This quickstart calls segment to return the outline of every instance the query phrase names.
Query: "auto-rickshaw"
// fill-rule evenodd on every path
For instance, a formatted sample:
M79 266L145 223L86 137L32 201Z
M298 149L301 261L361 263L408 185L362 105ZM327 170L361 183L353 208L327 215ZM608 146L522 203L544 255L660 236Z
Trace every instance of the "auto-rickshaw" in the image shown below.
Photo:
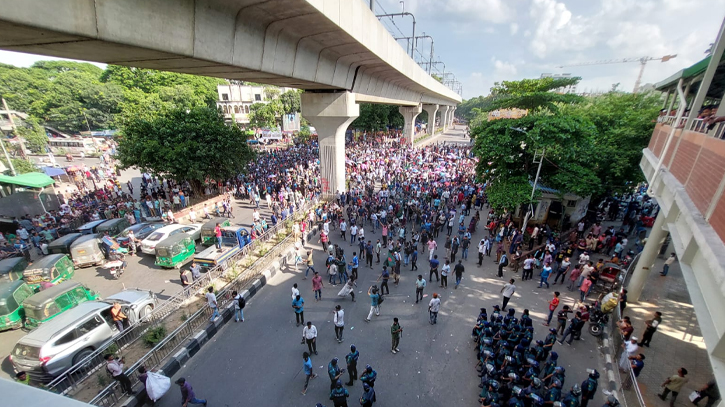
M14 257L16 258L11 258L0 261L0 281L7 280L13 281L22 280L23 276L23 271L29 264L27 260L23 257Z
M84 235L76 240L71 246L71 254L74 266L80 268L95 265L100 265L104 263L106 256L102 248L102 240L95 235Z
M65 281L40 292L27 299L23 304L25 312L25 320L24 324L27 329L33 329L41 324L50 320L63 312L72 308L83 302L96 300L100 297L96 292L77 282L71 281Z
M51 284L56 284L65 280L71 279L75 272L74 264L66 254L51 254L40 259L27 267L23 272L23 277L26 283L35 291L40 291L40 286L43 281Z
M195 253L195 243L191 236L184 234L178 234L169 237L158 243L155 248L156 258L155 264L162 267L171 268L178 268L193 258Z
M103 236L107 230L109 232L109 236L114 237L118 235L125 229L130 226L130 222L124 217L120 217L122 218L117 218L108 220L99 225L96 229L99 236Z
M74 159L72 155L73 154L68 153L65 155L66 161L70 162L74 161Z
M22 327L24 315L23 306L23 302L35 293L33 291L24 280L11 281L5 280L0 285L0 331L11 329L16 329Z
M72 233L65 235L56 240L52 241L48 246L48 254L71 254L71 247L74 242L83 235L79 233Z
M201 230L201 243L206 246L214 245L216 240L215 232L215 228L217 223L222 227L229 226L231 225L228 218L220 217L216 217L203 224Z
M85 235L86 234L93 234L97 233L97 230L98 226L105 222L107 220L100 220L96 221L92 221L87 223L83 225L78 228L77 232Z

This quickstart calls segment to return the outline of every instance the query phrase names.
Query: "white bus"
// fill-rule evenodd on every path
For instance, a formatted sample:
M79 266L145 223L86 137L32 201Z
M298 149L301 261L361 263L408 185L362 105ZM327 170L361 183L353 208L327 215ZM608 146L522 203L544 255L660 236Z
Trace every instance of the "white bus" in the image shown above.
M65 139L61 138L55 138L49 140L48 144L52 153L57 154L65 154L80 155L82 151L85 155L92 154L97 152L96 144L92 138L69 138Z

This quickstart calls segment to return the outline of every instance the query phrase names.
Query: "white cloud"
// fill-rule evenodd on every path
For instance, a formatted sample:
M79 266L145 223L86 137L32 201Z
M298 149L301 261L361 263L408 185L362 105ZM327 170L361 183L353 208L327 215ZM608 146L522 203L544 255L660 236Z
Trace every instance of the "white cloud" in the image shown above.
M463 22L476 21L480 21L496 23L504 23L509 21L514 17L515 13L509 2L502 0L418 0L416 3L416 10L421 10L427 12L434 13L439 20L456 21L456 24Z
M510 26L510 31L511 35L516 35L519 29L519 25L516 23L511 23Z
M515 65L510 63L499 60L494 60L494 73L498 79L499 76L504 77L514 77L517 73L517 69Z

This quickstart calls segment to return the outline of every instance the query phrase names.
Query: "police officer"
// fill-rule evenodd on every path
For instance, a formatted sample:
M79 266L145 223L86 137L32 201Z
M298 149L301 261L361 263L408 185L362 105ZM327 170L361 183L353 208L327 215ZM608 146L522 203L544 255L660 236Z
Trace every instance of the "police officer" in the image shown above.
M347 400L349 393L346 389L342 387L341 381L337 380L334 384L334 386L330 393L330 400L332 400L334 404L334 407L348 407Z
M345 369L341 369L338 365L338 358L333 358L328 365L328 373L331 383L330 389L333 390L338 382L340 383L338 379L343 375Z
M361 381L365 384L365 383L369 385L370 387L374 387L374 384L377 376L377 372L368 364L364 372L360 378Z
M587 407L589 401L593 398L598 386L598 378L601 376L597 370L590 370L589 377L581 383L581 389L582 393L581 398L581 407Z
M561 396L561 389L562 385L561 382L555 379L544 396L544 404L548 406L552 405L556 402L560 400Z
M571 390L561 401L563 407L580 407L579 397L581 394L581 389L578 384L574 384L571 389Z
M359 357L359 353L356 349L356 347L353 343L350 347L350 352L346 356L346 362L349 375L349 382L345 384L349 386L354 386L354 380L358 380L357 364Z
M359 403L364 407L371 407L376 400L376 396L375 393L374 388L370 386L365 382L363 385L363 394L360 398Z

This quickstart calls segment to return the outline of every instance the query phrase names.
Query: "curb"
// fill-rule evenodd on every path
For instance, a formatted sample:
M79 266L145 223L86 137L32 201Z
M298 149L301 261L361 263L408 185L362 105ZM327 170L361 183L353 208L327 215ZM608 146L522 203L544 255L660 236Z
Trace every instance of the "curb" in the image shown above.
M197 331L187 343L162 366L157 371L170 378L180 370L193 356L197 354L206 343L218 333L225 324L233 319L234 311L233 309L234 305L232 301L220 313L220 318L213 322L209 322L205 328ZM276 275L283 265L293 260L294 246L284 254L280 260L276 260L245 290L241 292L246 301L250 300L266 286L269 280ZM118 404L122 407L139 407L144 398L145 389L141 388L134 395L127 398ZM306 239L309 240L315 235L315 228L306 235Z
M604 354L605 359L605 363L606 373L608 381L608 390L613 395L619 399L617 391L617 382L614 370L615 368L615 363L613 359L612 346L611 348L609 337L609 333L605 331L602 336L602 344L603 342L602 350Z

